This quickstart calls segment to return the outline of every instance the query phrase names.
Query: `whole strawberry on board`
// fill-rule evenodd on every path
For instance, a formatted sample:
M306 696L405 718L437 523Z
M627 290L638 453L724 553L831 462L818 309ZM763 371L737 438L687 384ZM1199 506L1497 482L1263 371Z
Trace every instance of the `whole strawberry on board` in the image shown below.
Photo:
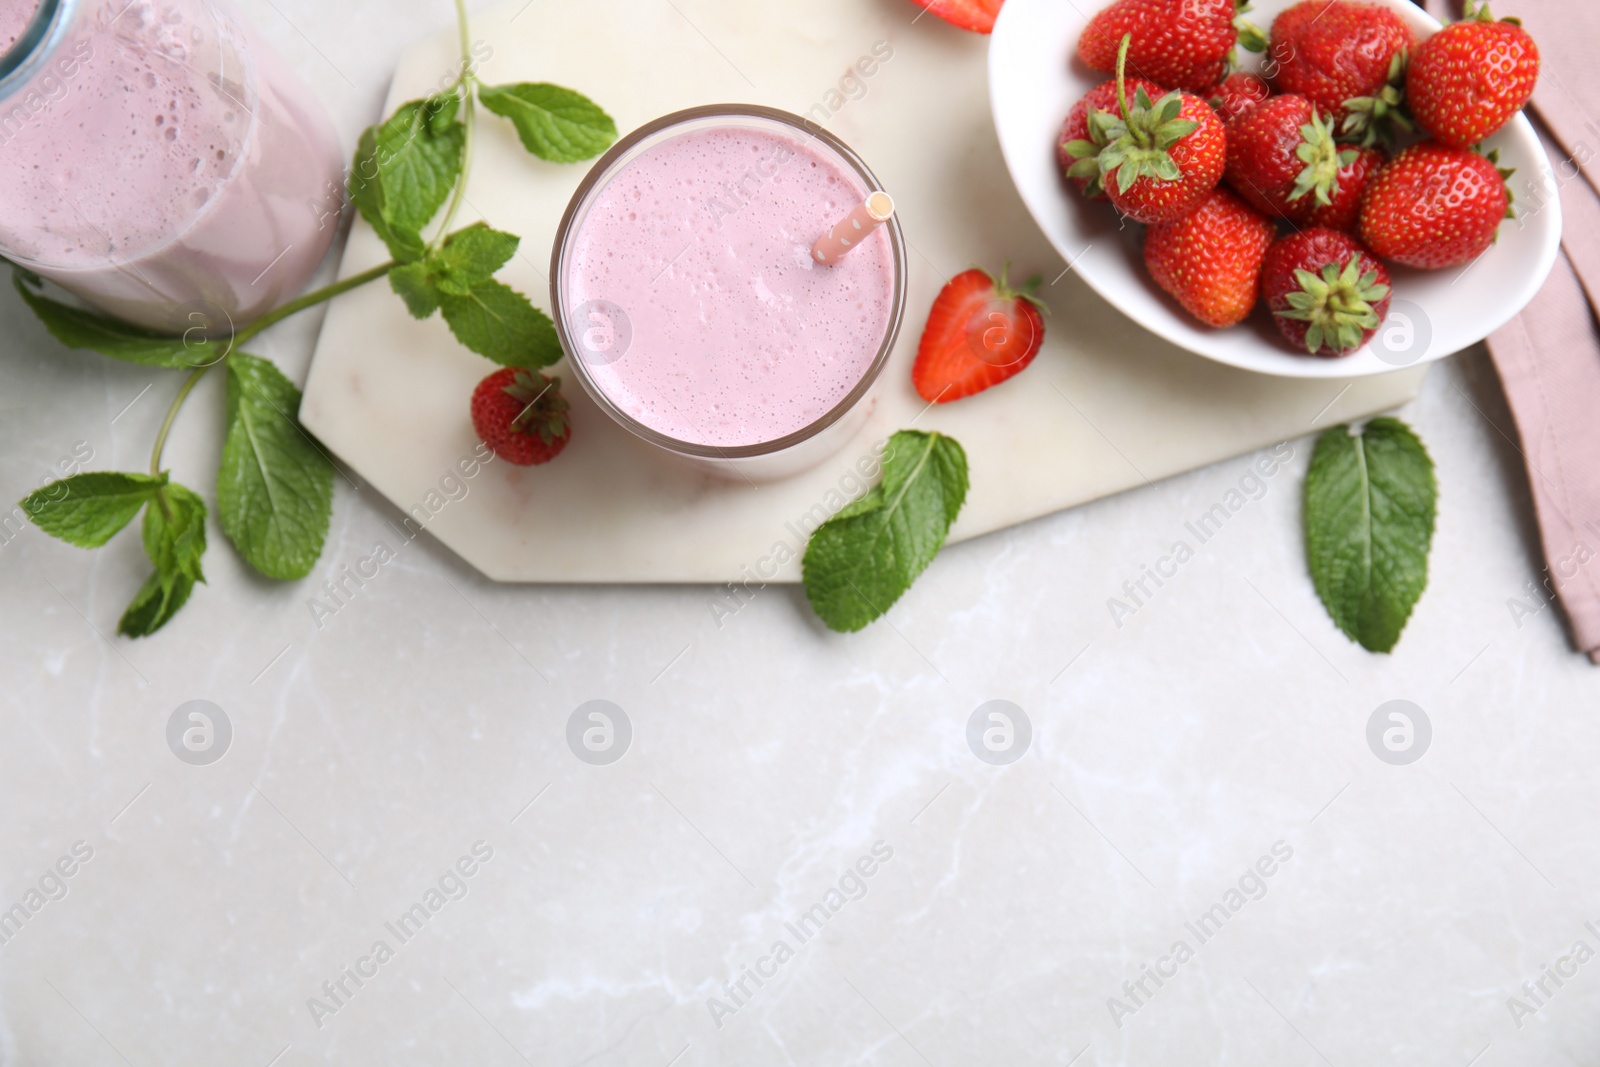
M1259 104L1267 100L1273 94L1270 85L1257 74L1240 71L1232 74L1212 89L1203 94L1226 126Z
M1248 5L1236 4L1235 0L1116 0L1093 16L1079 40L1078 57L1092 69L1109 72L1117 69L1120 42L1127 36L1133 41L1128 62L1134 74L1177 89L1200 92L1216 85L1228 71L1237 44L1259 53L1267 44L1261 31L1242 19Z
M1337 358L1355 353L1371 339L1386 318L1391 300L1390 276L1385 266L1353 237L1325 228L1315 228L1285 237L1267 251L1261 274L1262 298L1272 312L1276 326L1291 345L1316 357Z
M1407 78L1407 92L1414 117L1438 142L1461 149L1476 146L1502 128L1530 101L1540 73L1540 54L1536 44L1517 19L1494 20L1487 1L1467 0L1465 20L1445 27L1416 49Z
M1250 110L1228 127L1227 181L1257 209L1303 224L1318 205L1332 207L1340 190L1340 171L1357 163L1360 155L1353 149L1339 145L1328 122L1304 96L1286 95L1272 98Z
M567 403L559 391L559 380L519 368L507 367L496 371L482 380L474 391L471 403L472 422L479 437L499 458L516 465L527 466L545 463L556 457L567 445L571 435Z
M1191 315L1210 327L1227 328L1244 321L1256 305L1263 259L1276 235L1276 224L1228 190L1219 186L1188 217L1148 228L1143 256L1155 283L1174 297Z
M1005 270L998 281L985 271L976 268L961 273L947 283L936 298L923 333L912 372L913 383L919 395L928 403L948 403L980 392L1019 374L1034 360L1044 341L1043 305L1035 295L1042 279L1033 277L1019 289L1010 288Z
M1393 127L1411 128L1402 108L1408 55L1417 42L1413 30L1398 13L1382 5L1354 0L1304 0L1281 13L1272 25L1268 65L1275 88L1281 93L1302 95L1327 116L1339 135L1370 145L1393 135Z
M1363 147L1357 149L1340 151L1341 166L1338 172L1336 187L1328 204L1317 203L1304 221L1307 226L1328 228L1352 234L1359 232L1361 210L1366 189L1374 177L1389 161L1390 157L1387 151L1377 147ZM1353 150L1354 158L1349 157Z
M980 34L991 33L1004 0L911 0L917 5L956 27Z
M1117 84L1113 78L1092 89L1070 109L1058 140L1058 161L1064 174L1089 200L1107 200L1101 179L1097 157L1101 148L1090 140L1089 117L1091 110L1110 111L1120 115ZM1164 97L1167 91L1153 82L1136 78L1128 81L1128 90L1136 94L1141 88L1152 98Z
M1153 224L1176 220L1191 212L1219 183L1227 161L1227 135L1220 119L1206 102L1191 94L1173 91L1153 102L1143 87L1135 91L1130 103L1125 72L1130 39L1125 36L1118 62L1119 111L1115 113L1091 109L1089 119L1092 143L1102 146L1097 161L1107 195L1122 214L1138 222Z
M1412 146L1377 173L1369 185L1362 204L1361 236L1374 253L1386 260L1423 269L1444 269L1466 264L1484 253L1495 242L1501 221L1513 216L1506 181L1513 171L1498 168L1495 154L1487 158L1470 150L1448 146L1431 141Z

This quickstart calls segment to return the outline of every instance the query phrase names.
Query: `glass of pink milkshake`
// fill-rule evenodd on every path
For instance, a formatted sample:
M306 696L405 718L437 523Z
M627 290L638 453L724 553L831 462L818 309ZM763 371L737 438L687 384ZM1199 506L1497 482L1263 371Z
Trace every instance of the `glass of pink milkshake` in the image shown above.
M216 334L256 317L301 291L336 235L342 206L343 155L330 122L307 88L217 0L0 0L0 253L116 316L159 331L182 333L198 326Z
M861 239L838 263L823 266L812 254L813 243L881 186L861 159L838 138L792 114L759 106L715 105L666 115L623 138L596 164L573 198L556 236L550 276L555 323L574 373L601 409L638 437L705 470L734 479L771 480L811 467L842 447L862 428L871 409L871 394L897 338L905 303L906 257L903 236L895 219Z

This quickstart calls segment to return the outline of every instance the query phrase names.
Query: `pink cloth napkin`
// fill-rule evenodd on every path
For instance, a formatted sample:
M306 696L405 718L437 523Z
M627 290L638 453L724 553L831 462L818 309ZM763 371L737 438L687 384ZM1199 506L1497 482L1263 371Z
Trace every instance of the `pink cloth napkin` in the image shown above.
M1543 66L1531 109L1553 164L1564 220L1563 251L1546 286L1523 313L1489 338L1489 348L1519 432L1540 527L1549 580L1565 611L1575 646L1600 665L1600 328L1595 315L1600 306L1600 65L1594 53L1600 38L1600 5L1593 0L1493 0L1495 17L1518 16L1539 45ZM1518 174L1512 179L1519 212L1536 211L1538 198L1554 195L1535 175ZM1458 16L1459 4L1448 0L1427 0L1425 7L1438 18Z

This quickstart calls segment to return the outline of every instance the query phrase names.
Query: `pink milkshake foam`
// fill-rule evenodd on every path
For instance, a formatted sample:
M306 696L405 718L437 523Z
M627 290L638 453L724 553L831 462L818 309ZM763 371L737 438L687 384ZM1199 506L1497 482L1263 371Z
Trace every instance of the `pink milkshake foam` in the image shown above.
M844 400L874 364L894 313L894 256L888 233L880 230L832 267L815 263L810 252L816 239L871 191L827 146L767 129L731 125L683 132L648 148L607 180L581 221L565 271L568 307L604 300L622 309L632 333L625 353L614 361L585 363L596 386L625 414L663 435L698 446L739 447L774 441L814 424Z

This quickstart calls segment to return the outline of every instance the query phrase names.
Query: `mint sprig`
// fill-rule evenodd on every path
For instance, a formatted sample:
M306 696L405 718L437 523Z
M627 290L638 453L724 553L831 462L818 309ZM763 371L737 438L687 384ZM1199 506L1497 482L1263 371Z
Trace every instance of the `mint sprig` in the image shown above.
M475 127L475 102L513 122L527 150L544 159L565 163L593 157L614 142L617 128L608 115L581 93L545 83L481 86L470 63L451 92L404 105L390 120L365 131L353 163L352 198L362 214L388 246L395 261L388 269L391 286L413 316L425 320L441 310L455 338L465 347L502 365L537 368L559 361L563 354L552 320L523 294L492 278L515 254L521 239L480 223L452 233L448 229L464 200ZM420 234L442 205L446 213L438 237L426 244Z
M166 440L188 396L210 368L228 367L227 428L218 480L217 511L224 530L248 564L267 577L293 581L311 572L325 545L331 511L333 466L297 420L301 393L271 363L238 350L249 340L286 318L385 276L412 314L425 319L440 310L462 344L500 363L541 368L563 355L549 316L493 277L516 253L519 239L481 223L451 232L462 205L471 162L477 103L512 120L525 146L540 158L561 162L590 158L613 143L617 130L608 115L579 93L545 84L480 87L464 5L457 3L463 69L453 85L434 95L406 103L361 136L347 182L350 200L390 250L391 260L288 302L226 338L210 337L197 328L180 336L155 333L43 295L40 277L13 263L16 288L24 302L61 344L144 366L189 370L157 433L148 475L93 471L44 487L21 502L24 509L46 533L87 548L103 546L145 509L144 545L155 569L120 620L119 633L134 637L153 634L172 619L204 577L206 505L197 494L170 481L161 461ZM432 241L423 234L443 210Z
M187 599L195 583L204 580L200 562L206 548L205 525L206 510L202 498L186 488L171 482L165 471L157 475L105 471L84 472L43 487L23 500L20 506L43 531L76 546L93 549L106 544L144 510L143 543L156 570L134 598L118 628L126 636L146 636L163 626Z
M1436 517L1437 488L1433 464L1419 438L1401 421L1386 417L1371 420L1360 433L1343 424L1326 431L1317 442L1305 483L1305 526L1307 558L1316 591L1339 629L1370 652L1392 652L1426 585L1429 555Z
M857 632L882 615L905 593L938 553L965 501L969 483L966 455L959 443L943 434L902 430L891 437L883 459L883 479L867 495L840 510L812 534L802 564L803 585L812 607L827 626L838 632Z

